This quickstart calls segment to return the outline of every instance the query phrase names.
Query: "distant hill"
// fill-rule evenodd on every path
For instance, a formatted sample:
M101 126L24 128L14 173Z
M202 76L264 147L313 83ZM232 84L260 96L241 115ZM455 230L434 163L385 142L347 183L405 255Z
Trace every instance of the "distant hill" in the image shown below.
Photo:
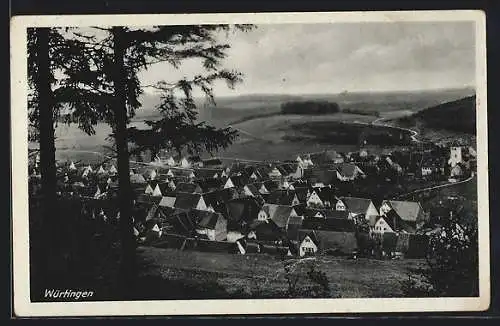
M410 116L404 117L397 120L398 124L409 127L418 125L425 128L442 129L451 131L469 133L474 134L476 131L476 96L474 95L426 108Z
M208 120L218 120L219 116L231 116L231 119L280 111L280 104L291 101L326 101L338 103L342 109L376 111L384 112L396 110L409 110L414 111L426 107L430 107L448 101L473 95L475 89L467 88L455 89L432 90L414 91L372 92L345 92L338 94L300 94L296 95L284 94L253 94L234 96L216 96L216 106L206 106L203 98L196 99L200 112L200 118ZM155 108L161 101L159 95L143 94L140 99L142 106L134 120L140 120L152 118L159 116L158 112ZM247 112L233 112L235 111L249 111Z
M299 96L282 94L254 94L247 95L220 97L215 97L216 105L209 105L204 98L200 98L194 99L199 109L199 119L209 122L217 126L223 126L233 121L254 116L279 112L281 104L288 101L298 100L303 99ZM160 114L156 108L161 102L160 96L149 94L142 94L140 100L142 104L141 109L136 111L135 121L141 121L147 119L155 119L160 117Z

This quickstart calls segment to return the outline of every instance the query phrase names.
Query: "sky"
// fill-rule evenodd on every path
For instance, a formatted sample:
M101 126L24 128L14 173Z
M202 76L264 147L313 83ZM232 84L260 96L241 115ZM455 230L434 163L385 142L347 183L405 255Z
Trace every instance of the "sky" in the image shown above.
M395 91L471 87L475 87L475 35L474 22L464 22L405 22L302 24L273 24L259 25L250 32L235 32L228 35L220 34L220 39L228 42L232 46L222 65L228 69L235 69L243 73L244 81L231 91L223 82L214 87L216 96L226 96L246 94L311 94L316 93L333 94L345 91ZM183 65L177 70L165 63L157 64L140 74L141 83L145 85L164 80L171 82L183 77L189 77L200 72L200 63L192 61Z

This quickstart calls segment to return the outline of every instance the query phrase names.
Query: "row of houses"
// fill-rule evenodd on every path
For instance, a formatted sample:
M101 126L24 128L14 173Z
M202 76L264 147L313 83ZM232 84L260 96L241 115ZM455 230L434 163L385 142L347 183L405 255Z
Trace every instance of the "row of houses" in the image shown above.
M236 243L240 251L253 243L278 246L286 243L291 253L302 255L320 252L351 254L357 252L359 225L367 225L370 236L387 234L417 236L429 219L418 202L386 200L375 202L371 199L346 196L339 192L335 184L339 182L349 182L366 177L365 169L352 162L346 162L347 157L328 152L315 155L298 156L294 161L263 163L237 163L226 167L218 160L196 164L186 159L189 164L164 164L160 160L148 166L133 167L130 172L130 178L135 194L135 233L140 240L159 239L167 234L213 242ZM64 181L71 189L97 201L105 201L112 198L118 186L114 164L78 167L71 161L64 168ZM98 215L117 219L118 213L100 211ZM384 158L384 162L397 171L397 163Z
M299 248L307 242L305 234L314 231L313 242L322 251L329 250L342 252L355 251L356 246L346 245L354 242L333 241L337 238L348 239L356 239L356 224L363 220L370 225L370 232L376 234L391 233L415 233L419 227L426 223L426 217L419 203L396 201L383 201L378 209L371 199L339 196L330 185L319 187L306 182L289 182L288 185L271 180L261 183L252 183L238 182L243 179L229 176L218 184L220 188L208 188L197 182L179 183L176 188L165 188L150 180L145 187L145 192L139 196L143 203L152 203L152 210L159 213L158 217L148 212L148 218L158 220L162 226L157 229L167 228L166 232L180 234L188 237L194 234L206 236L206 240L234 242L241 239L276 242L285 240L294 243L299 249L299 255L304 251ZM331 248L332 243L338 244ZM332 240L326 241L330 236Z

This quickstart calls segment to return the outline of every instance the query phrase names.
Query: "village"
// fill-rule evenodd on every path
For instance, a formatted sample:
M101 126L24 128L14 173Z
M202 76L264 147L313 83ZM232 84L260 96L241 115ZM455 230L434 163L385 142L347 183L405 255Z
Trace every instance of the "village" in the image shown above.
M188 250L223 252L230 254L258 253L292 257L315 255L329 255L351 257L423 258L425 254L429 235L439 231L439 218L424 210L420 202L397 199L401 191L415 190L401 186L414 184L421 188L441 184L452 184L474 176L476 153L471 146L419 146L374 155L363 149L349 153L329 151L299 155L288 161L263 162L229 161L214 157L205 159L195 156L177 157L161 151L150 163L131 162L130 178L134 192L134 233L139 245ZM81 215L100 224L116 225L119 218L117 199L118 180L116 166L111 162L93 165L70 162L59 163L59 196L76 197L83 203ZM36 198L40 190L39 155L30 163L30 198ZM452 212L443 212L444 217Z

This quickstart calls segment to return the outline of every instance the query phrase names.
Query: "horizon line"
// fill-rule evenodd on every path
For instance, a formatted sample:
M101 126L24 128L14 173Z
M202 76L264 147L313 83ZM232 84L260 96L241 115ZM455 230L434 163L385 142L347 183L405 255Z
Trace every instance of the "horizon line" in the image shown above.
M370 93L404 93L427 92L433 92L463 90L472 90L475 92L477 91L477 87L473 85L467 85L469 86L457 87L429 88L417 89L405 89L369 90L352 90L354 91L345 90L338 92L315 92L305 93L289 92L291 93L283 92L258 92L246 93L234 94L218 95L214 94L215 99L216 98L248 96L299 96L322 95L336 95ZM145 92L140 95L160 95L162 92ZM204 98L203 94L202 96L192 96L195 98Z

